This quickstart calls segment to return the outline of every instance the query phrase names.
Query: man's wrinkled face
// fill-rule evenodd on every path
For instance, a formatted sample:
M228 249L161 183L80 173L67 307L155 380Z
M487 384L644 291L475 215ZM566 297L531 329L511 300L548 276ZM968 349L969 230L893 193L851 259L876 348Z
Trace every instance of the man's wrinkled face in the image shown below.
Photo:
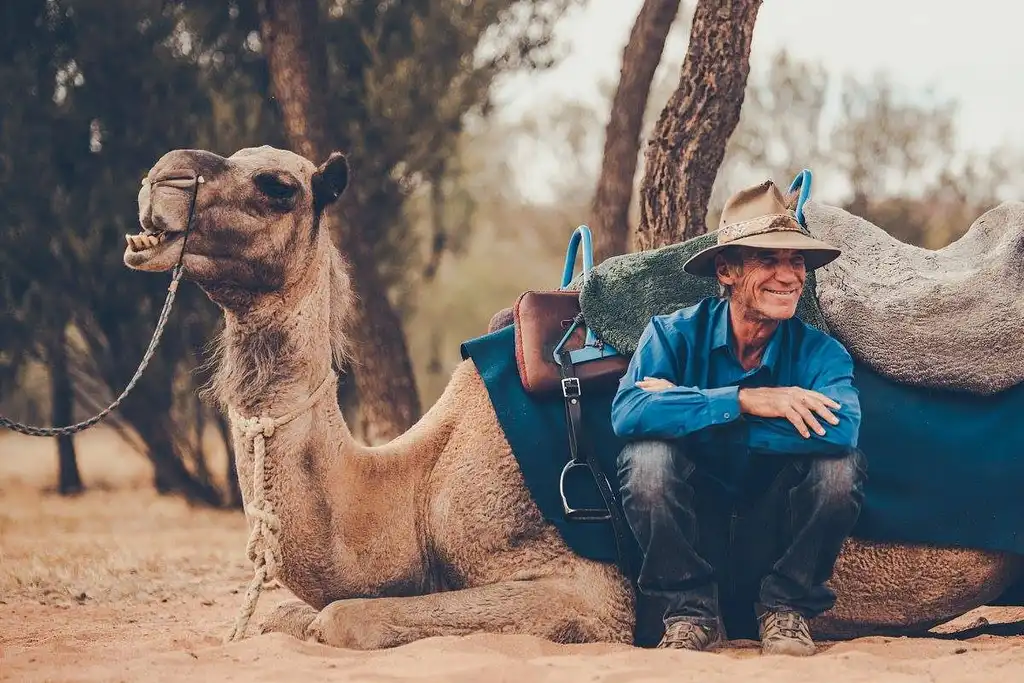
M791 249L763 249L751 247L736 247L735 258L729 259L720 255L716 259L716 271L720 282L731 288L731 305L739 310L747 319L780 321L794 317L806 278L806 271L803 252Z

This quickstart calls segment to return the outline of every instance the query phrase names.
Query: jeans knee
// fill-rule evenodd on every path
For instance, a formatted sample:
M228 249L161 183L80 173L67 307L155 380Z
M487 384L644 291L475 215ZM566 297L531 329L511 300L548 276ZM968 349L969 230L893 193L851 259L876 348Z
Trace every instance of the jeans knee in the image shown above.
M863 455L858 449L852 449L840 457L827 457L817 458L812 461L809 474L820 505L826 508L840 510L847 509L855 513L859 511L863 500L863 485L866 479L866 463Z
M685 478L686 466L675 447L670 443L664 441L647 440L629 442L620 453L618 460L618 470L623 496L629 498L631 507L651 508L663 505L666 497L681 477Z

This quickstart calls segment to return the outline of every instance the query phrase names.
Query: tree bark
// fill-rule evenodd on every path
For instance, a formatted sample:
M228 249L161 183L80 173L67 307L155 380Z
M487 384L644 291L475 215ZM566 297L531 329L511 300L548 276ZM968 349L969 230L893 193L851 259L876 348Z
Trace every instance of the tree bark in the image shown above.
M349 213L356 219L340 230L337 219L330 221L335 243L346 255L352 267L352 285L359 304L353 312L351 334L357 362L353 371L365 441L377 443L396 437L408 429L421 414L420 403L401 321L388 298L370 254L371 250L358 224L359 206ZM273 91L281 109L287 139L295 151L317 163L329 156L331 142L326 130L326 56L318 29L319 13L317 0L264 0L261 4L261 32L266 52Z
M729 139L739 121L749 69L749 57L753 31L761 0L699 0L694 14L688 50L681 71L679 86L663 111L647 153L644 178L641 185L641 212L636 241L638 249L651 249L689 239L707 232L706 217L711 191Z
M242 509L243 501L237 473L237 461L233 445L231 429L226 417L221 412L217 411L214 417L217 427L225 446L227 455L226 471L227 493L225 505L232 508Z
M170 382L166 382L166 400L162 400L156 391L135 394L134 400L126 401L120 407L122 413L146 445L146 453L153 467L154 486L160 494L181 493L191 502L217 507L222 505L221 494L211 482L199 480L189 472L175 443L174 433L175 427L170 418Z
M60 329L55 342L49 352L49 364L51 384L51 425L68 425L73 423L73 414L74 396L68 362L66 333L64 329ZM57 436L58 456L58 492L62 495L73 495L83 492L84 488L79 469L72 435Z
M326 78L324 67L326 62L324 48L316 28L319 11L317 0L261 0L259 4L261 35L267 60L271 84L281 115L286 137L295 152L318 164L325 159L331 150L326 150L326 107L323 101Z
M632 195L644 115L653 77L660 62L669 31L678 12L681 0L645 0L638 14L623 54L619 83L613 99L606 131L601 171L592 205L591 226L594 232L595 262L600 262L612 256L624 253L629 249L629 233L628 214Z

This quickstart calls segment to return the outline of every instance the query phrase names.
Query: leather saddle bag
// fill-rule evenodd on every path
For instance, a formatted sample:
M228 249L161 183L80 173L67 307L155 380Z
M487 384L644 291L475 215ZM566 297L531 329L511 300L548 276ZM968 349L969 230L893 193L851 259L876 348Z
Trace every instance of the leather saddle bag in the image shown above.
M522 385L527 392L533 394L564 393L562 369L555 357L556 349L574 356L563 355L563 360L572 363L572 372L581 388L614 386L628 367L629 360L589 334L581 313L579 291L567 289L571 282L578 249L582 241L583 251L583 277L585 282L592 268L592 253L589 229L583 225L574 232L567 251L560 289L547 291L527 291L520 295L513 308L516 358ZM588 346L587 354L574 353Z
M580 314L579 292L566 290L549 291L527 291L518 298L513 309L516 359L522 384L527 392L533 394L561 393L561 373L554 356L555 349ZM630 359L617 354L581 363L574 367L582 387L614 386L625 372ZM578 323L563 348L571 352L584 347L587 327Z

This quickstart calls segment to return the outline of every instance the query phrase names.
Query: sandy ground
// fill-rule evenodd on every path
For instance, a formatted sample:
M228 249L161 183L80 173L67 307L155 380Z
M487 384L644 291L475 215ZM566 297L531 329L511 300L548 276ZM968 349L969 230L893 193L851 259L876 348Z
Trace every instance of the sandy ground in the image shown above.
M387 651L361 652L334 649L273 634L226 645L222 642L236 614L250 573L244 557L246 530L242 514L191 508L180 500L156 496L151 490L146 462L111 434L99 429L78 437L81 468L89 493L65 500L49 491L55 478L55 449L49 440L0 435L0 681L304 681L309 679L347 681L609 681L760 681L826 680L838 683L898 681L1013 681L1024 677L1024 637L956 632L986 618L999 633L1024 632L1024 609L983 608L940 628L934 638L868 638L839 643L823 643L819 655L806 659L760 656L755 643L740 643L718 653L665 652L610 645L561 646L531 637L482 635L430 639ZM292 596L284 588L265 591L254 624L276 603Z

